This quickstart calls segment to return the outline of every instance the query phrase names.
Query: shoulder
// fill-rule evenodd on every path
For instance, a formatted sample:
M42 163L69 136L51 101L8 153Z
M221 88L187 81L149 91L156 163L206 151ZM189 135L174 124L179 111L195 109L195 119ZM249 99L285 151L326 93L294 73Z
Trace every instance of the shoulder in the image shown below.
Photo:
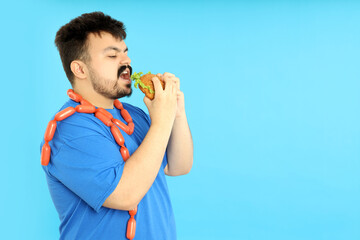
M86 160L87 162L90 158L97 159L102 159L105 157L110 161L115 158L117 160L119 148L112 136L110 129L92 114L81 113L75 112L75 113L61 121L57 121L54 135L52 139L49 143L51 150L51 154L49 167L57 164L55 162L61 162L72 161L76 156L76 162L81 163ZM57 113L69 107L74 107L79 104L69 99L53 116L52 120ZM43 138L40 144L40 153L45 142ZM82 159L81 155L86 155L86 158ZM45 172L49 170L47 167L44 167ZM61 161L57 161L56 158L61 158Z
M58 121L56 130L62 139L68 141L74 140L74 139L88 136L99 135L107 135L108 130L106 126L98 119L93 114L81 113L75 112L75 113L61 121ZM59 112L69 107L75 107L79 104L71 100L67 101L58 112Z
M102 136L111 140L111 133L109 129L98 119L92 114L80 113L76 112L61 121L56 121L56 127L54 135L52 139L49 143L52 149L56 152L56 150L60 149L63 144L71 142L77 139L86 138L93 136ZM55 115L60 112L67 108L71 107L75 107L79 104L71 100L69 100L56 112L50 120L54 119ZM41 147L44 143L44 138L40 145Z

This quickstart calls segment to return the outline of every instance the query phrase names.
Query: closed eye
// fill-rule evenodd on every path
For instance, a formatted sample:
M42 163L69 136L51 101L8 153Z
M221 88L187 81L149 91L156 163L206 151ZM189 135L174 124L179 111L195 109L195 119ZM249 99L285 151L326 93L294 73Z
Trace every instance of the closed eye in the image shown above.
M108 56L111 58L116 58L116 56Z

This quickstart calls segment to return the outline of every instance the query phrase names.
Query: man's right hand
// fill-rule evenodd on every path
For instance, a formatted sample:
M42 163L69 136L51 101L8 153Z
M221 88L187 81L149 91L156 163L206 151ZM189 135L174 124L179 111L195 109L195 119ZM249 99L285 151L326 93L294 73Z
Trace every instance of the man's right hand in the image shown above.
M176 87L173 81L167 81L165 78L165 88L163 91L160 81L157 76L152 78L154 86L155 92L155 96L153 100L151 100L145 96L144 98L144 102L148 109L152 124L162 126L168 126L171 128L174 122L177 108L177 92Z

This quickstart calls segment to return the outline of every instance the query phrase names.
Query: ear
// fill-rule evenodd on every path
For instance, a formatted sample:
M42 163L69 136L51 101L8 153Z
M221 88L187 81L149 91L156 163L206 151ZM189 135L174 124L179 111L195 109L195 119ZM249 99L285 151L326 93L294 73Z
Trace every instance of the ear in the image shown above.
M71 70L75 76L75 78L82 79L88 78L87 77L87 69L86 65L81 61L79 60L75 60L71 62L70 66Z

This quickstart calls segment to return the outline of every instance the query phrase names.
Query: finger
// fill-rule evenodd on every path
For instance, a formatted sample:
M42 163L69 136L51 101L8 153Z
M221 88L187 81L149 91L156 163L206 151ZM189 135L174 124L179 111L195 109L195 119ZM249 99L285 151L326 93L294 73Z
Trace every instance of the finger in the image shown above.
M166 76L172 77L170 76L175 77L175 75L171 73L166 72L162 75L165 77Z
M176 94L178 95L176 96L183 96L184 95L182 91L178 90L177 90Z
M151 79L154 85L155 95L156 98L156 93L162 91L163 91L160 81L158 78L159 77L154 77Z
M176 94L176 92L177 90L173 80L171 78L169 79L168 80L168 81L171 86L171 94Z
M165 80L165 79L169 80L173 82L176 88L180 89L180 82L179 78L175 77L176 76L163 75L163 79Z
M171 93L173 88L174 88L173 86L173 82L167 78L163 77L165 78L163 79L165 83L165 90L167 93Z
M156 74L156 75L161 81L163 79L163 75L160 73Z
M179 85L180 85L180 81L178 77L177 77L173 74L167 73L163 73L165 74L161 76L164 78L165 80L165 78L167 79L171 79L177 83Z
M179 78L175 77L174 76L173 80L177 89L180 89L180 82Z
M164 81L166 78L167 80L172 79L172 76L166 75L162 75Z
M178 90L177 89L175 84L173 84L173 92L171 92L175 95L176 95Z

